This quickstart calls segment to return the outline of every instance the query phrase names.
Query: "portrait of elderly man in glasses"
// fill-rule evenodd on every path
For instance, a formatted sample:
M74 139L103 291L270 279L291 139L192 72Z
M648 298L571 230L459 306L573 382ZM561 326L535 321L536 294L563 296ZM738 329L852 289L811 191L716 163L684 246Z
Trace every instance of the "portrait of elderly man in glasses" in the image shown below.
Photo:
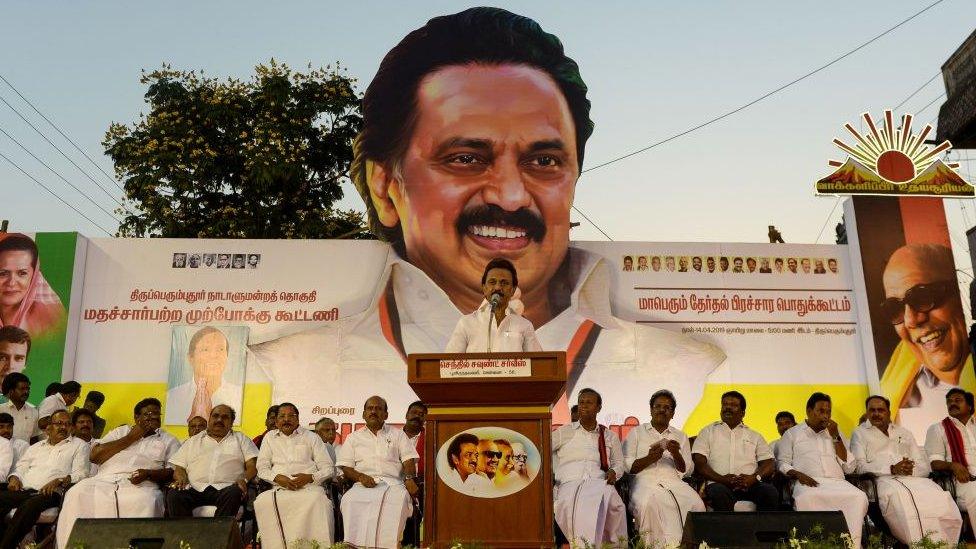
M880 308L901 340L893 352L881 378L882 391L892 401L892 416L897 415L898 423L914 431L921 431L935 419L943 416L946 393L955 386L970 391L976 390L976 382L952 254L948 247L936 244L913 244L901 247L890 256L883 273L884 300Z

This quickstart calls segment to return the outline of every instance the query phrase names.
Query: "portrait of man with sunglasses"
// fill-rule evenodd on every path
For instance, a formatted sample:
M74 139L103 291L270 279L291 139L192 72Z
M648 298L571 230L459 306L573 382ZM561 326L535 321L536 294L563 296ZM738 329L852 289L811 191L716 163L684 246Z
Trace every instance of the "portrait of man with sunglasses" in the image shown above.
M912 430L921 429L944 415L945 394L952 388L959 387L969 391L976 389L976 382L951 248L936 244L911 244L899 248L889 257L883 273L884 296L879 308L901 340L894 350L881 378L882 392L894 403L892 414L900 424Z

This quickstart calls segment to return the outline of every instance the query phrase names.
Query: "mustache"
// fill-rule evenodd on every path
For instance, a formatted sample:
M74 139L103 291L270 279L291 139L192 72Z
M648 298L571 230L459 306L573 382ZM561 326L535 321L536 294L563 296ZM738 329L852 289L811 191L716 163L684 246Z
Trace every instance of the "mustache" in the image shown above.
M542 240L546 233L546 226L543 220L538 215L526 208L521 208L513 212L507 211L494 204L486 204L465 209L459 216L456 225L458 232L464 235L470 227L479 225L502 226L516 228L524 230L528 238L537 242Z

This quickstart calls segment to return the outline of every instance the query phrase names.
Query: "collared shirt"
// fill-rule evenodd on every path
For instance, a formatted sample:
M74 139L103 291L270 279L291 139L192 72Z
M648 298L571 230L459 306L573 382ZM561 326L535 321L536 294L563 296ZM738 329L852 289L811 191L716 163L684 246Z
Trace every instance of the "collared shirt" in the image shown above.
M417 398L406 382L404 359L386 338L381 306L389 286L393 289L405 354L442 352L462 314L444 290L437 286L423 271L399 257L387 246L376 242L376 249L364 258L373 294L354 298L365 307L329 325L250 345L249 352L273 381L273 400L295 402L304 414L312 414L313 407L324 401L357 410L362 406L361 394L349 387L369 387L378 394L388 395L391 409L405 409ZM559 282L570 285L569 306L534 332L544 350L566 350L581 327L595 325L601 328L575 387L600 386L604 394L622 395L605 405L601 414L602 423L622 423L634 410L647 409L646 395L667 383L679 400L698 401L708 376L726 357L716 346L673 331L622 320L613 315L609 293L613 278L609 263L599 255L575 246L569 248L565 262L569 280ZM677 425L686 420L691 409L681 408L672 420ZM308 379L329 380L311 392ZM339 420L356 419L353 414Z
M634 462L646 456L652 445L666 446L669 440L674 440L678 442L680 447L680 454L685 463L685 468L683 472L677 469L673 456L665 449L660 459L644 469L635 476L639 480L659 481L664 480L678 480L691 474L693 470L693 465L689 440L686 434L680 430L670 425L663 432L658 432L651 423L644 423L629 432L623 443L624 461L627 472L632 470Z
M424 466L425 468L424 456L425 432L422 428L416 435L412 436L407 435L409 440L414 446L418 454L418 458L415 467L417 476L422 482L424 478Z
M414 445L403 431L384 424L382 428L375 434L366 426L346 436L339 453L338 466L354 468L358 472L393 484L400 483L403 470L403 462L419 458Z
M0 482L6 482L7 477L11 473L16 462L16 454L12 442L3 437L0 437Z
M692 451L693 454L701 454L707 459L710 467L719 475L751 475L756 473L760 461L775 459L763 436L740 422L733 430L724 422L718 421L705 426L696 438Z
M317 434L299 426L291 435L286 435L276 429L265 433L258 457L257 464L258 477L273 484L277 475L291 476L300 473L312 474L314 484L320 484L334 475L334 462L327 450L325 444Z
M604 472L601 467L599 444L599 425L592 431L588 431L578 421L562 426L552 433L553 468L555 472L555 479L558 484L592 478L605 479L609 472ZM610 470L614 471L618 479L622 478L625 471L622 447L619 439L615 432L605 428L604 433L604 442Z
M930 461L943 461L952 462L952 457L941 420L931 425L927 430L925 442L925 450ZM976 416L971 416L965 425L955 418L949 417L961 433L970 474L976 475Z
M444 481L450 487L461 493L474 496L492 493L495 489L493 482L482 473L475 473L468 475L463 481L458 471L451 466Z
M17 438L13 438L9 441L12 447L13 453L13 464L15 467L16 464L26 452L29 449L30 445L28 442ZM13 465L10 470L13 471Z
M41 432L38 426L39 417L37 408L29 402L25 402L24 406L18 410L12 402L8 401L0 404L0 412L5 412L10 414L14 418L13 437L29 443L31 438L40 436Z
M51 445L48 440L40 441L32 445L17 463L12 474L20 480L24 488L38 490L54 479L70 476L71 482L75 483L87 477L89 470L89 445L79 439L69 436L57 444Z
M778 440L771 441L769 444L770 449L773 454L775 459L779 460L779 453L778 446L781 439L776 439Z
M861 473L871 473L881 476L891 476L891 467L906 458L914 462L913 476L926 477L931 471L928 458L924 454L910 431L893 423L889 425L887 434L868 422L857 427L854 431L851 438L851 450L856 460L856 472Z
M158 428L153 434L141 438L136 442L121 450L98 466L98 476L113 475L130 475L139 469L153 470L166 468L169 461L180 448L180 444L176 437ZM92 448L102 444L119 440L127 436L132 429L131 425L123 425L111 431L102 439L93 441Z
M499 324L487 301L483 301L479 308L471 313L460 318L444 351L450 353L494 352L533 352L542 351L531 322L519 315L510 304L506 309L506 314Z
M39 418L44 418L49 417L54 413L60 410L67 410L67 405L64 399L60 393L55 393L41 400L38 410L38 414Z
M196 491L204 491L209 485L219 490L224 488L243 478L245 473L245 462L258 457L258 450L250 438L237 431L231 431L218 442L205 431L203 431L185 441L178 451L170 458L169 462L186 470L190 484Z
M792 469L814 478L826 478L843 479L845 474L853 472L856 464L852 451L847 451L847 459L843 461L837 456L834 445L833 438L826 428L817 433L804 422L789 429L780 440L779 447L780 451L779 468L782 473L786 474Z

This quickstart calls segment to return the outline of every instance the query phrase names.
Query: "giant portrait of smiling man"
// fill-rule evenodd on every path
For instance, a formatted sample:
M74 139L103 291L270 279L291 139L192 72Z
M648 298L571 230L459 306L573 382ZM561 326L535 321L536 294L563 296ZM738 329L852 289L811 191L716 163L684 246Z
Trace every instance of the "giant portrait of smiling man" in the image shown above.
M605 412L623 417L645 408L646 395L665 385L686 401L698 401L708 375L725 357L716 347L673 332L627 322L615 317L610 306L610 267L603 258L573 247L570 241L570 214L588 140L593 130L586 87L577 64L565 54L561 42L530 19L496 8L475 8L434 19L409 34L385 56L363 99L364 128L356 141L351 177L367 205L371 231L391 246L386 267L368 308L335 324L252 346L252 351L274 384L274 400L354 405L362 399L355 388L391 397L390 406L405 408L414 397L406 382L404 360L407 353L442 352L459 318L482 304L481 275L491 258L507 258L517 267L520 291L512 303L532 323L544 350L567 350L570 392L595 377L603 393L613 395ZM556 410L556 421L569 418L564 406ZM308 379L322 380L311 390Z

